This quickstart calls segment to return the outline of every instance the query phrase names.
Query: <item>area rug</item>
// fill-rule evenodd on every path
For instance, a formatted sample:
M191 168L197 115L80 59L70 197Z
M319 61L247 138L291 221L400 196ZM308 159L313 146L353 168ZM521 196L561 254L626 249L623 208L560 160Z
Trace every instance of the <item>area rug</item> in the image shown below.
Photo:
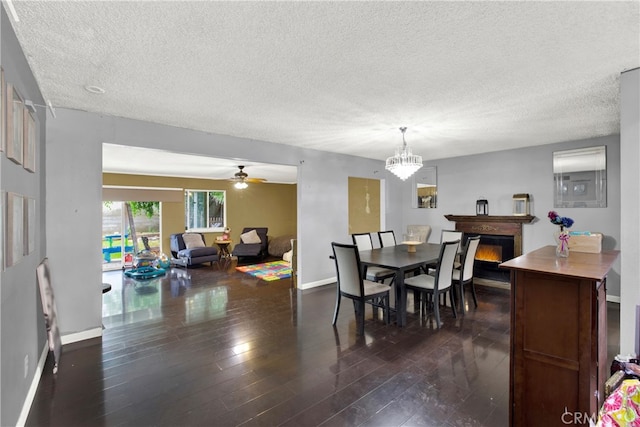
M266 263L243 266L236 267L236 270L249 274L265 281L273 281L291 277L292 270L289 263L285 261L275 261Z

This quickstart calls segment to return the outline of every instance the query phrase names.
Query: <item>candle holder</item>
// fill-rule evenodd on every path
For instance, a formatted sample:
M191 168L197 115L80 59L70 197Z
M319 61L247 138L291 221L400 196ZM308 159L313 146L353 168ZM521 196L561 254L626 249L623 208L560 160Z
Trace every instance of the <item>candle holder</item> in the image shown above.
M485 200L487 199L481 197L481 198L476 201L476 214L479 215L488 215L488 200Z
M407 233L409 234L403 234L403 240L401 243L407 246L407 251L410 253L415 253L416 251L416 246L423 243L422 242L419 234L411 233Z
M513 194L513 215L518 216L525 216L530 214L530 196L526 192L521 194Z

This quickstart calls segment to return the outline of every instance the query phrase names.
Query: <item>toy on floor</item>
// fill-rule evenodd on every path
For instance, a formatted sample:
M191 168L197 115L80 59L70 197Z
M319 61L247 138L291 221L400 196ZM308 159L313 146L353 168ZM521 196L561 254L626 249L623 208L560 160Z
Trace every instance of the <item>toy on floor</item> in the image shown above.
M162 268L165 269L169 268L171 265L171 263L169 259L166 254L162 253L158 258L156 262L156 267Z
M128 277L139 280L149 279L165 275L166 274L166 270L162 268L157 268L150 266L146 266L144 267L140 267L125 271L124 274Z
M156 254L149 250L145 249L137 253L134 259L134 268L149 267L153 266L157 259Z

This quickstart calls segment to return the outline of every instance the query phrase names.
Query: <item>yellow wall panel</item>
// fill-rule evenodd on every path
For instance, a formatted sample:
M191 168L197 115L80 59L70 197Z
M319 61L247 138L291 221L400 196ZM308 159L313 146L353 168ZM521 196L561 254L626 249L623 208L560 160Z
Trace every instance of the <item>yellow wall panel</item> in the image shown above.
M348 177L349 201L349 234L380 231L380 181L375 179L371 179L352 177Z

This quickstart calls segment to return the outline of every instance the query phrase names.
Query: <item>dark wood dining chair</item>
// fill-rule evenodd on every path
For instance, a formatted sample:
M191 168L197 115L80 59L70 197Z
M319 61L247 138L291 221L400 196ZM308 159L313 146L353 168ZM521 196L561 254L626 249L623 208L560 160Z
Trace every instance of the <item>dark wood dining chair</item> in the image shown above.
M365 303L372 304L374 312L374 318L377 318L377 309L382 307L384 314L384 322L389 325L389 295L390 287L384 284L363 279L361 263L357 246L332 242L332 247L337 275L337 296L335 310L332 325L336 324L340 306L341 298L344 297L352 299L354 304L358 335L364 335Z
M420 307L420 315L422 319L426 319L427 306L432 305L437 327L441 327L439 306L441 293L445 295L444 301L446 305L446 295L448 292L454 317L457 317L454 299L452 293L452 286L453 282L452 278L454 261L458 250L459 240L445 242L442 244L436 268L435 276L427 274L422 274L405 279L404 283L407 291L412 290L418 295Z
M474 282L473 281L473 273L476 253L480 242L480 236L470 236L464 246L460 268L454 268L452 275L452 279L458 286L459 297L460 303L460 309L464 315L465 307L464 287L467 286L471 288L474 304L477 309L477 299Z
M382 282L389 278L391 279L390 286L394 281L396 272L394 270L375 266L364 266L363 274L365 279L377 282ZM357 246L358 250L369 250L373 249L373 245L371 235L370 233L354 233L352 236L353 243Z

